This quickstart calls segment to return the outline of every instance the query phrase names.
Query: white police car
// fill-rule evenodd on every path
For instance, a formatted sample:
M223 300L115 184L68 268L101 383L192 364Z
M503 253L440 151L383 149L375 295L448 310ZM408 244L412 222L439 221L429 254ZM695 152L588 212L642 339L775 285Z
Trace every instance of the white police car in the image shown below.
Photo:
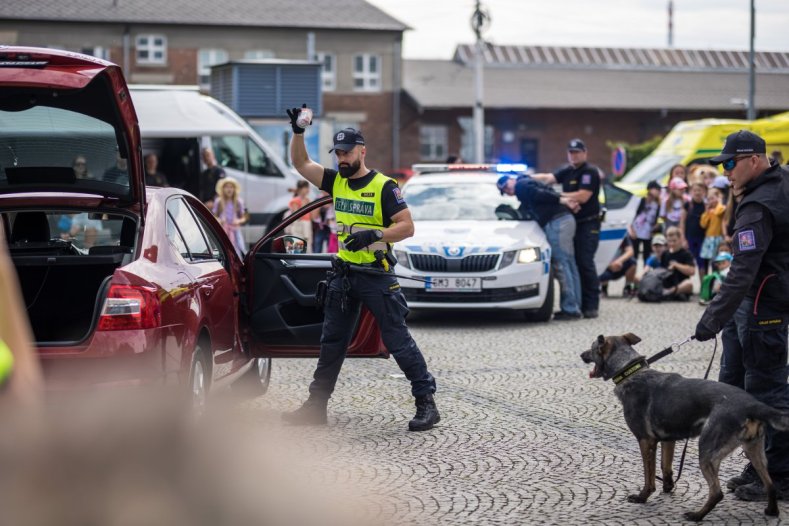
M403 191L415 224L415 236L395 244L394 251L398 261L397 274L421 278L427 282L404 279L399 280L410 307L418 309L510 309L523 310L531 320L546 321L550 319L554 308L550 245L537 221L520 220L515 211L521 203L513 196L501 195L495 184L502 173L515 173L526 169L525 165L418 165L413 168L419 173L404 184ZM606 184L604 193L608 210L600 233L600 245L595 258L599 273L608 265L626 233L626 227L635 215L638 199L625 190Z

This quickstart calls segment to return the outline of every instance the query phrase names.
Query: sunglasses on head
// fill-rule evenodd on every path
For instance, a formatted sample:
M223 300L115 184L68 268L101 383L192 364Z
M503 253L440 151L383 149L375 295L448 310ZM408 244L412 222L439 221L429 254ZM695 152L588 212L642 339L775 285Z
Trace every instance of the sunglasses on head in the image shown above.
M738 161L747 158L752 157L749 155L745 156L735 157L727 160L722 163L722 167L727 171L731 171L736 165Z

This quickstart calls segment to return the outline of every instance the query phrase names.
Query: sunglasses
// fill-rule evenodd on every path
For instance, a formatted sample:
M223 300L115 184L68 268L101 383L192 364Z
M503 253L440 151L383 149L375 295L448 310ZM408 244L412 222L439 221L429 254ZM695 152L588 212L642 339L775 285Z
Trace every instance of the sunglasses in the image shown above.
M727 171L731 171L736 165L739 160L745 159L751 157L750 155L746 156L735 157L727 160L722 163L722 167Z

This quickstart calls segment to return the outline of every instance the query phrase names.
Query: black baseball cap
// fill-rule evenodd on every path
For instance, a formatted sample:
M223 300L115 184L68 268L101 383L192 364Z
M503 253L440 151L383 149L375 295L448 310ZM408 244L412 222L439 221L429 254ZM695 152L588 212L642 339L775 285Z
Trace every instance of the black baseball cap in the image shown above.
M728 135L720 155L710 159L710 164L717 165L737 156L743 154L766 154L766 143L761 137L747 130L741 130Z
M659 182L655 180L651 181L650 181L647 186L647 190L653 189L661 189L661 186Z
M567 151L586 151L586 147L584 142L577 138L571 140L568 144Z
M333 138L333 147L329 151L330 154L336 150L351 151L356 145L365 145L365 141L360 131L350 127L342 130L336 133Z

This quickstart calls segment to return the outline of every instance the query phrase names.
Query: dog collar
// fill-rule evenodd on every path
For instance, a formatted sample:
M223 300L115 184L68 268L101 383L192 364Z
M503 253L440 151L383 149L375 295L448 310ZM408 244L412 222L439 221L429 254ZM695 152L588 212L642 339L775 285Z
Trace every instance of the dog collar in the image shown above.
M642 356L628 362L628 363L614 375L612 379L615 385L617 385L642 369L649 368L647 360Z

